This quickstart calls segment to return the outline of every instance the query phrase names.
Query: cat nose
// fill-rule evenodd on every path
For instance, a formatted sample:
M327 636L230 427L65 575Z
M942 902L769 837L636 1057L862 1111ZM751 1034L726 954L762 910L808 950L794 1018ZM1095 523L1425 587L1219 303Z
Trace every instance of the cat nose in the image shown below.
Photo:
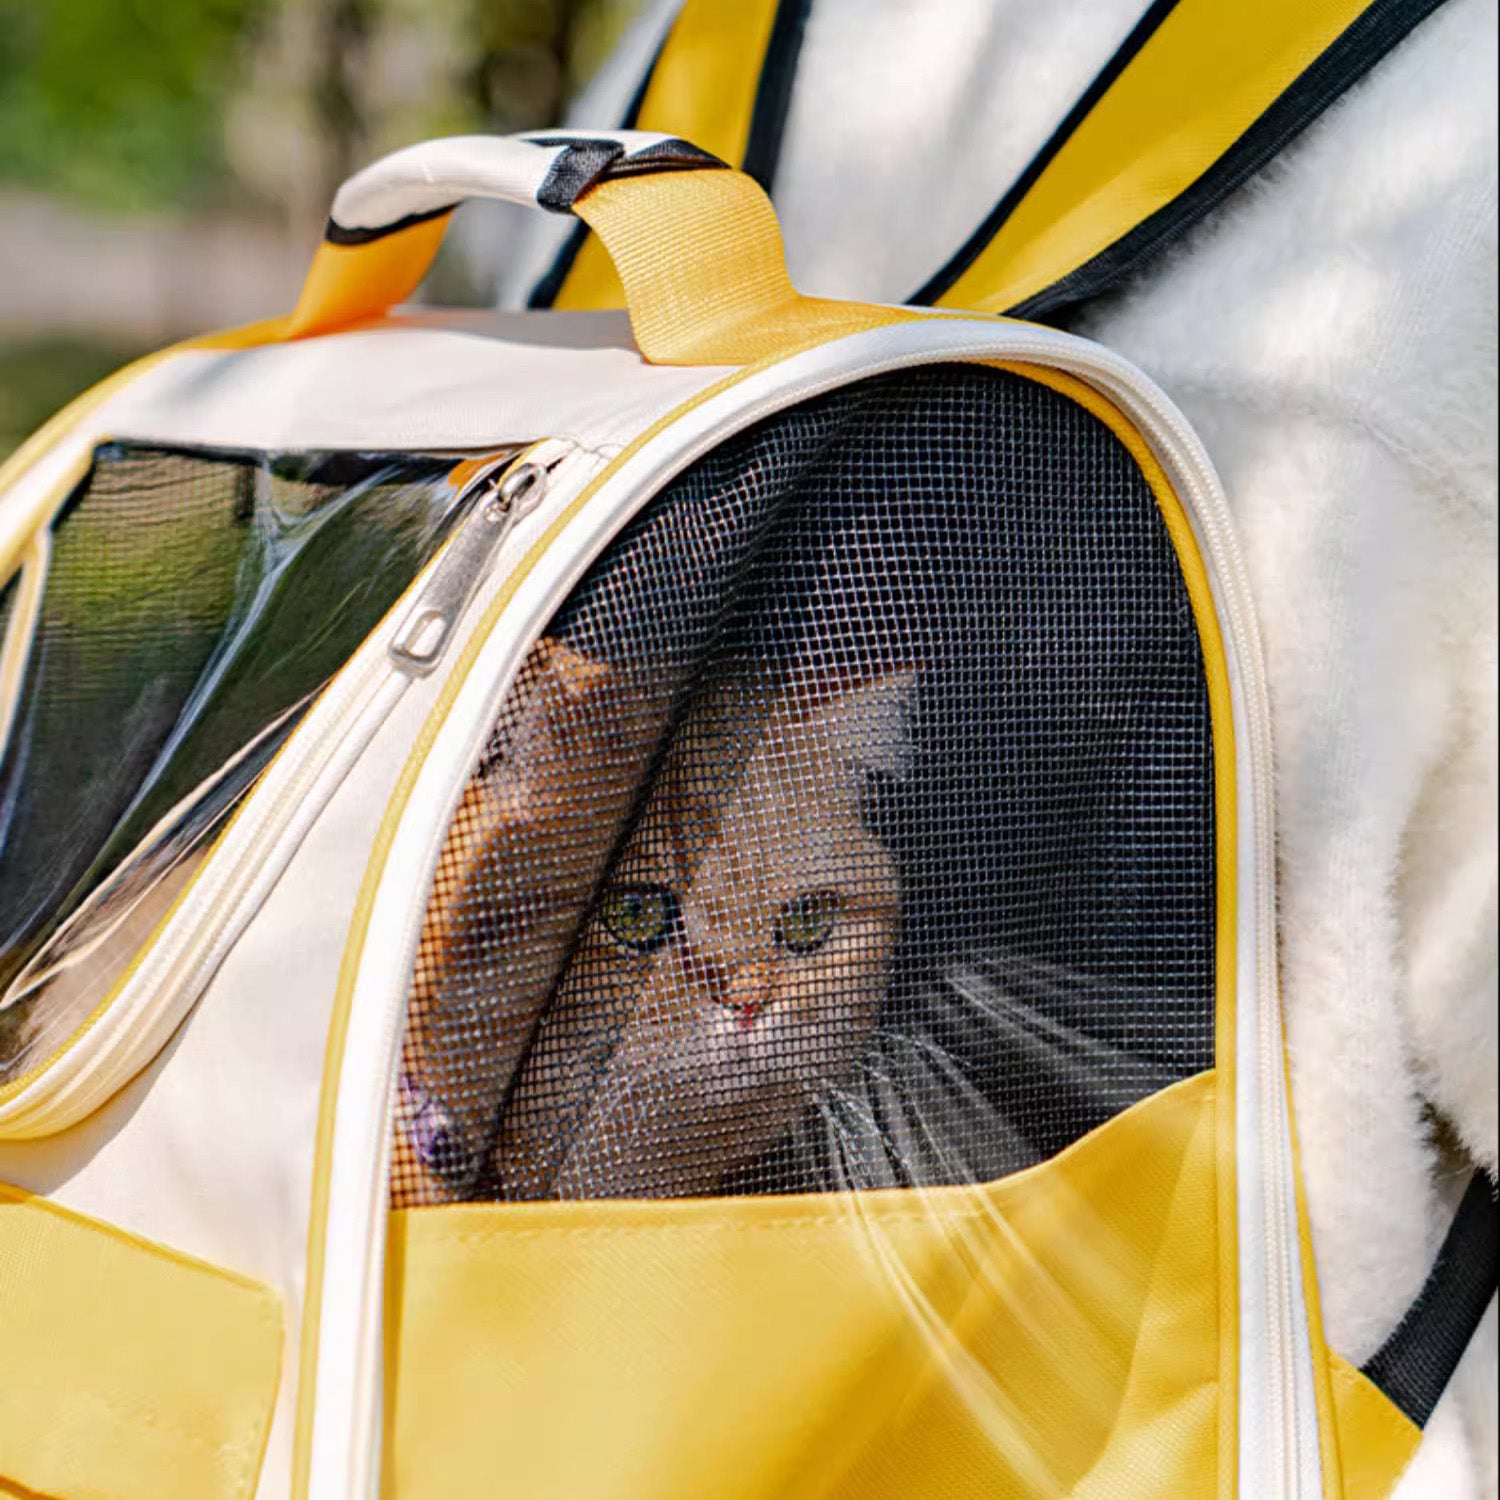
M736 1011L746 1025L756 1018L769 1000L771 985L770 965L760 962L751 962L740 965L734 972L727 993L721 1003Z

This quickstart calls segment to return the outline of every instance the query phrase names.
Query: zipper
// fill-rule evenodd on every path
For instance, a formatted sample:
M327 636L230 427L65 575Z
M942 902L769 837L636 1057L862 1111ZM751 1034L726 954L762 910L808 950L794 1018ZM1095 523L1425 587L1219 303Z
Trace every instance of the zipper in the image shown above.
M1241 927L1248 906L1253 940L1236 942L1240 978L1235 1023L1236 1196L1239 1279L1239 1494L1247 1500L1318 1500L1322 1486L1309 1328L1303 1295L1276 959L1271 727L1253 595L1226 501L1206 454L1182 415L1129 363L1080 339L1036 326L997 324L939 315L838 341L851 347L843 363L818 379L786 380L790 359L779 368L785 383L757 401L730 389L731 411L676 447L651 443L612 475L582 514L608 519L562 559L563 539L550 552L559 559L525 624L508 609L493 622L488 638L504 642L486 664L490 681L504 687L540 629L616 530L678 473L754 422L858 379L914 366L978 359L1036 363L1079 377L1123 410L1162 462L1200 543L1228 652L1235 727ZM317 1360L310 1495L370 1500L379 1490L383 1262L390 1112L405 1006L405 983L424 917L427 872L446 829L414 830L412 844L392 854L375 888L375 912L358 967L337 1097L324 1264L359 1268L358 1275L324 1285L317 1345L338 1355ZM480 744L487 719L451 728ZM835 345L799 358L835 358Z
M0 1107L0 1139L23 1139L57 1133L91 1114L148 1065L188 1013L229 947L262 903L312 824L412 682L431 673L448 652L457 620L479 587L496 550L537 501L546 471L511 448L480 469L453 502L462 519L447 543L415 583L410 606L393 635L378 629L323 692L308 718L273 761L153 944L146 947L112 999L99 1008L27 1085Z
M499 548L516 524L539 501L546 482L546 470L528 462L508 467L503 459L472 482L469 492L475 496L470 516L440 558L388 647L392 661L409 676L428 676L444 656L458 620L472 599Z
M1323 1493L1308 1321L1303 1297L1290 1117L1276 951L1274 885L1274 793L1270 712L1251 585L1221 487L1186 420L1122 360L1108 357L1077 361L1080 373L1124 410L1152 442L1180 462L1166 465L1197 532L1205 560L1227 586L1215 595L1219 618L1241 678L1234 714L1238 757L1247 763L1252 819L1249 834L1256 981L1253 994L1237 993L1236 1028L1238 1237L1241 1287L1239 1495L1270 1500L1314 1500ZM1264 1405L1256 1420L1246 1422L1247 1399ZM1264 1319L1264 1337L1246 1333ZM1245 1071L1253 1073L1249 1090L1240 1080ZM1260 1213L1245 1211L1258 1197Z

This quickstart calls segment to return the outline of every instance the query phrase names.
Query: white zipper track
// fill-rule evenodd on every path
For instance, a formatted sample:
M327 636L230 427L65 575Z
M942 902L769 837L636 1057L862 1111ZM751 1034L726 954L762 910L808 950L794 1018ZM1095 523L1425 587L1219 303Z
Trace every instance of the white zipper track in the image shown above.
M320 1309L309 1495L321 1500L373 1500L379 1489L382 1286L391 1100L404 1020L406 985L449 817L514 674L537 635L614 534L672 478L735 433L773 413L859 379L913 366L984 359L1037 363L1077 376L1119 405L1162 461L1199 541L1226 644L1234 712L1239 840L1235 1099L1239 1277L1239 1494L1246 1500L1315 1500L1322 1492L1307 1310L1303 1298L1276 961L1271 727L1253 597L1224 496L1201 444L1177 409L1129 363L1088 342L1032 326L936 317L855 335L786 360L691 408L643 448L621 461L539 560L496 622L428 753L380 876L356 978L337 1097L324 1262L340 1274L325 1278ZM562 485L544 503L551 515L570 497ZM508 575L522 559L510 555L496 565Z

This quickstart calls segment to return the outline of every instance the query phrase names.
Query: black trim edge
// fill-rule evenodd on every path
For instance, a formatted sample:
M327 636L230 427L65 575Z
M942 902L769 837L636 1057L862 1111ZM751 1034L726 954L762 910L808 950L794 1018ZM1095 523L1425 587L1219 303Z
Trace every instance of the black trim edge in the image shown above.
M1160 254L1272 159L1437 8L1444 0L1374 0L1190 187L1082 266L1006 311L1008 315L1043 322L1109 290ZM1120 49L1018 181L954 257L909 300L928 305L942 296L973 263L1088 113L1169 14L1177 0L1156 0Z
M572 213L576 201L598 184L625 177L694 170L724 170L727 165L717 157L678 138L669 137L629 152L619 141L565 135L529 136L534 145L561 148L535 195L538 204L551 212Z
M916 305L932 305L942 296L976 260L1094 108L1169 16L1179 0L1155 0L1025 169L959 250L908 301Z
M772 25L754 99L741 170L757 182L767 194L771 193L780 157L785 127L813 0L780 0Z
M610 166L625 154L624 146L612 140L561 136L529 137L534 145L561 148L535 193L536 203L550 212L570 214L574 203L579 196L608 173Z
M431 210L409 214L388 224L372 227L347 227L339 224L330 216L325 229L324 239L327 243L344 246L357 246L371 243L416 225L449 215L460 205L457 201Z
M1013 316L1040 321L1109 290L1149 262L1190 229L1274 157L1444 2L1440 0L1375 0L1296 80L1204 174L1182 193L1099 254L1047 288L1006 311Z
M552 307L590 232L586 224L578 220L560 246L548 268L532 287L525 304L528 309L548 309ZM649 65L643 74L617 128L632 129L637 125L645 97L673 28L669 27Z
M1363 1372L1417 1427L1425 1427L1496 1291L1500 1266L1500 1227L1495 1192L1485 1172L1475 1171L1426 1282L1401 1323L1363 1367Z

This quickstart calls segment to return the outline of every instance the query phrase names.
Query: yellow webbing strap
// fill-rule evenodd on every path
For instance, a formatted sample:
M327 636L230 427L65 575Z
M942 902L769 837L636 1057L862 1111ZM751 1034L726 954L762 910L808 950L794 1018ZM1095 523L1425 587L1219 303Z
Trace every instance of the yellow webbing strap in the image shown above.
M619 274L637 346L651 363L740 366L812 341L921 316L915 312L802 297L789 281L776 214L766 196L752 180L737 171L673 172L602 182L578 201L575 211L596 232Z
M440 246L452 214L446 212L360 245L319 244L287 327L287 338L306 338L380 316L412 294L425 276Z
M1330 1353L1335 1432L1343 1477L1341 1500L1387 1500L1421 1442L1421 1432L1368 1378L1337 1355Z
M254 1496L278 1388L283 1335L280 1302L268 1287L143 1240L12 1187L0 1185L0 1495L46 1496L62 1500L246 1500Z
M634 128L666 132L691 142L734 166L743 161L762 67L778 9L778 0L687 0L661 49L643 96ZM617 272L596 234L590 234L584 242L552 305L567 310L623 307L624 295Z
M942 306L994 312L1013 310L1113 245L1200 180L1288 89L1370 6L1370 0L1259 0L1253 5L1220 0L1177 0L1155 31L1097 101L974 260L935 301Z

